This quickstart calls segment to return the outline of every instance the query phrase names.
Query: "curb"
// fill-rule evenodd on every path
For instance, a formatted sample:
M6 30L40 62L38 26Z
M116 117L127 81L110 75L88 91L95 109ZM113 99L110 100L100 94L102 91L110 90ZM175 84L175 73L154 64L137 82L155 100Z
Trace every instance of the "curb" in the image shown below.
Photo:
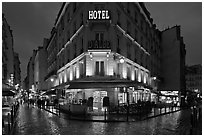
M168 112L157 115L148 117L143 119L143 120L147 120L148 119L153 118L164 115L176 112L181 110L183 109L179 109L172 112Z
M16 115L14 119L14 123L13 123L13 126L11 127L11 131L9 135L14 135L14 130L16 125L17 119L16 119L19 113L19 107L16 113ZM19 106L20 107L20 106Z
M60 116L58 114L51 111L47 109L43 108L40 109L42 109L49 112L58 116Z

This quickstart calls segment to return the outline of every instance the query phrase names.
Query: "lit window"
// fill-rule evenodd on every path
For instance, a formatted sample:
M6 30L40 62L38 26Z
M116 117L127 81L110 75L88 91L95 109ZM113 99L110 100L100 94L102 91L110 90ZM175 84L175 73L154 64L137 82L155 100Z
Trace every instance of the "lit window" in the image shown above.
M104 33L102 32L96 32L95 36L95 40L102 41L103 41L104 37Z
M141 71L138 71L138 82L141 82Z

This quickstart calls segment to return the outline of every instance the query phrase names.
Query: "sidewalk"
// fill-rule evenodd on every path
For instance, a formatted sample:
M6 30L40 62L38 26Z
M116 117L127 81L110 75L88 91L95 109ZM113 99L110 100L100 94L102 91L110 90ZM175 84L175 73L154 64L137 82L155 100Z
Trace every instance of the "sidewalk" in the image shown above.
M19 104L14 104L13 106L9 107L3 107L2 110L2 135L8 135L12 134L13 130L16 120L16 116L17 116L19 112L18 113Z
M187 109L179 111L181 109L174 109L174 113L169 114L165 115L166 114L164 109L161 110L161 115L156 115L153 119L153 112L146 116L142 115L141 117L130 115L127 123L127 115L109 114L104 121L104 116L95 115L89 116L84 117L83 115L75 117L71 116L66 113L61 113L59 114L57 108L48 107L41 109L36 106L30 105L28 108L27 104L20 106L19 113L17 117L16 127L13 133L18 135L22 134L35 135L44 134L48 135L53 134L61 134L66 135L75 134L121 134L119 135L126 134L158 134L162 135L166 134L171 135L169 134L182 135L202 135L202 119L199 119L199 122L196 127L193 127L192 132L190 132L191 126L190 118L191 110ZM160 109L155 109L156 114L160 112ZM165 111L168 113L168 109Z
M46 111L47 111L56 115L60 117L62 114L65 115L71 120L95 122L137 122L157 117L180 111L182 110L180 107L168 108L167 107L165 111L165 108L159 109L161 108L153 108L151 112L152 113L150 113L146 115L131 115L131 113L128 117L126 114L107 114L105 118L105 115L76 115L78 116L69 115L68 113L60 111L54 107L46 107L42 109ZM201 135L202 133L202 116L201 118L196 125L196 127L192 127L190 133L192 135Z

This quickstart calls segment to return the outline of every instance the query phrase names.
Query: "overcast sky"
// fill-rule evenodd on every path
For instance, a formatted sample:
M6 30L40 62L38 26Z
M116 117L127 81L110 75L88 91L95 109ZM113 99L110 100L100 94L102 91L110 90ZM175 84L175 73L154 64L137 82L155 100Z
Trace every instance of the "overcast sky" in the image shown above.
M26 69L28 61L32 54L33 49L37 49L38 46L42 46L43 38L49 38L51 29L54 25L55 20L61 5L61 3L21 3L23 2L15 3L10 2L8 3L3 2L2 5L2 9L8 22L10 26L13 31L14 41L14 48L15 52L19 53L20 61L21 61L22 81L26 75ZM164 30L165 28L170 27L177 25L181 25L181 34L184 38L184 42L186 45L186 49L187 53L186 58L186 65L202 64L202 4L197 2L198 3L177 3L179 2L169 3L165 2L163 3L153 2L155 3L150 3L145 3L145 4L153 19L155 23L160 30Z

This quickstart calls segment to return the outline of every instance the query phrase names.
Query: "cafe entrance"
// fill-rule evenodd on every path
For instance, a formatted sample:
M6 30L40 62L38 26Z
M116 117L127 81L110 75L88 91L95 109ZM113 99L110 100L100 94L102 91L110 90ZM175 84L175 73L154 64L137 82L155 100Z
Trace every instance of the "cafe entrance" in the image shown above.
M93 94L93 108L94 110L98 110L101 111L99 110L103 111L104 110L103 107L103 98L107 96L107 91L94 91Z

